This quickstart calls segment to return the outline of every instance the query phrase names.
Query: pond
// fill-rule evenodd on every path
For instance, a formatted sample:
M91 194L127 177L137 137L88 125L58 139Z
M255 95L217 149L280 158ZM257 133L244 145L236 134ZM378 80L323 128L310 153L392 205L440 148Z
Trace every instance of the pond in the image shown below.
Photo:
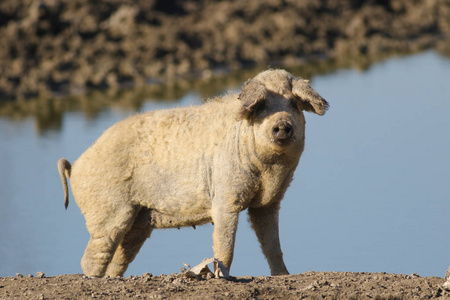
M450 84L450 59L431 50L415 55L391 58L363 70L344 69L311 77L312 86L330 102L331 108L324 117L307 113L306 146L294 179L281 205L280 220L280 236L286 263L291 274L309 271L340 271L401 273L443 277L450 263L450 157ZM199 104L204 96L192 91L186 93L176 101L166 102L149 99L137 108L103 107L92 117L79 110L70 110L64 113L55 128L40 130L35 117L18 119L2 116L0 122L0 276L14 276L17 272L26 275L42 271L48 276L81 272L80 261L89 236L85 228L84 219L71 195L69 209L64 211L62 187L55 164L60 157L65 157L72 162L88 148L103 131L113 124L135 113L170 107ZM212 224L193 228L154 231L125 275L140 275L148 271L156 275L179 272L184 262L194 266L206 257L212 257ZM269 275L269 269L243 211L240 218L233 265L231 275ZM238 90L241 86L234 84L226 89Z

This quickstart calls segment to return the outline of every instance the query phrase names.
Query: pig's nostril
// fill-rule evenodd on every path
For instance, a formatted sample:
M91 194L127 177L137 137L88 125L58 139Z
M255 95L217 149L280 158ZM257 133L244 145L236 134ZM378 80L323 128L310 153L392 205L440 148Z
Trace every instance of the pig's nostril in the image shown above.
M289 135L292 133L292 129L289 125L287 126L286 126L284 130L285 130L286 134Z

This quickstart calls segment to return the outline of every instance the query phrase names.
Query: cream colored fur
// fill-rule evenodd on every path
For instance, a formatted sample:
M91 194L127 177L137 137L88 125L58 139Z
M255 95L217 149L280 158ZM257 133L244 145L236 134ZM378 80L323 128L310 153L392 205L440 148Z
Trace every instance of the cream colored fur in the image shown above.
M85 218L87 228L91 236L81 263L84 273L89 276L121 276L124 272L154 228L171 228L200 225L210 222L214 223L213 242L214 257L222 261L227 268L231 266L239 213L247 209L253 227L269 264L272 275L288 274L283 260L278 231L278 218L279 204L291 180L304 146L305 121L302 110L312 111L320 115L324 114L328 106L327 102L314 91L305 80L294 77L283 70L267 70L244 84L241 94L233 94L211 100L203 105L150 112L133 116L112 126L71 166L67 160L61 159L57 164L68 200L67 180L69 176L74 197Z

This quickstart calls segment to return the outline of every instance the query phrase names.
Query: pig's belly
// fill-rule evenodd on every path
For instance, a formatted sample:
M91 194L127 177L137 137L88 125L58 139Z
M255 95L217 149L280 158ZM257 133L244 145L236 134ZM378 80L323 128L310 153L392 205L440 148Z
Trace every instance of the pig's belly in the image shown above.
M178 228L182 227L200 225L208 223L212 221L209 211L197 214L187 215L177 214L171 215L162 213L154 209L150 211L150 225L155 228Z
M192 221L204 219L205 214L209 216L212 203L212 197L207 172L201 169L188 166L183 169L177 169L163 168L153 165L139 175L135 181L135 185L132 190L134 194L133 198L141 205L159 213L165 216L176 216L174 219L194 220ZM167 223L162 221L161 223Z
M192 191L188 191L172 186L172 189L168 189L164 184L162 189L161 187L156 191L151 191L146 198L151 200L143 203L149 212L150 224L153 228L176 228L199 225L205 224L211 222L211 215L210 211L212 202L210 197L204 192L200 190Z

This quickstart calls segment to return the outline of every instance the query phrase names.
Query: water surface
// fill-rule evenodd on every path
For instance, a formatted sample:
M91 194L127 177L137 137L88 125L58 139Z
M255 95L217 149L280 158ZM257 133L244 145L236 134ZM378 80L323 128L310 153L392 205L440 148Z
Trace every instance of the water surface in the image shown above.
M307 131L306 146L294 179L282 203L280 215L280 235L286 263L291 273L314 271L354 271L406 273L418 273L423 276L443 276L450 263L449 249L450 209L450 117L450 59L430 51L410 56L393 58L375 65L364 71L341 70L311 78L312 86L331 103L331 108L324 117L306 113ZM18 273L27 274L42 271L49 275L81 273L79 262L89 237L82 216L71 195L69 210L64 210L62 189L55 162L63 156L72 162L88 148L103 131L116 122L135 113L137 109L105 107L93 117L79 111L65 112L55 129L40 130L36 118L30 117L17 121L7 117L0 117L0 276L12 276ZM194 228L154 231L125 275L139 275L145 272L156 274L179 272L183 262L193 265L212 255L212 224ZM233 275L269 275L269 269L243 211L240 221L232 270ZM170 107L199 104L204 96L191 91L177 101L169 103L148 99L137 111L146 111ZM235 91L240 86L228 86Z

